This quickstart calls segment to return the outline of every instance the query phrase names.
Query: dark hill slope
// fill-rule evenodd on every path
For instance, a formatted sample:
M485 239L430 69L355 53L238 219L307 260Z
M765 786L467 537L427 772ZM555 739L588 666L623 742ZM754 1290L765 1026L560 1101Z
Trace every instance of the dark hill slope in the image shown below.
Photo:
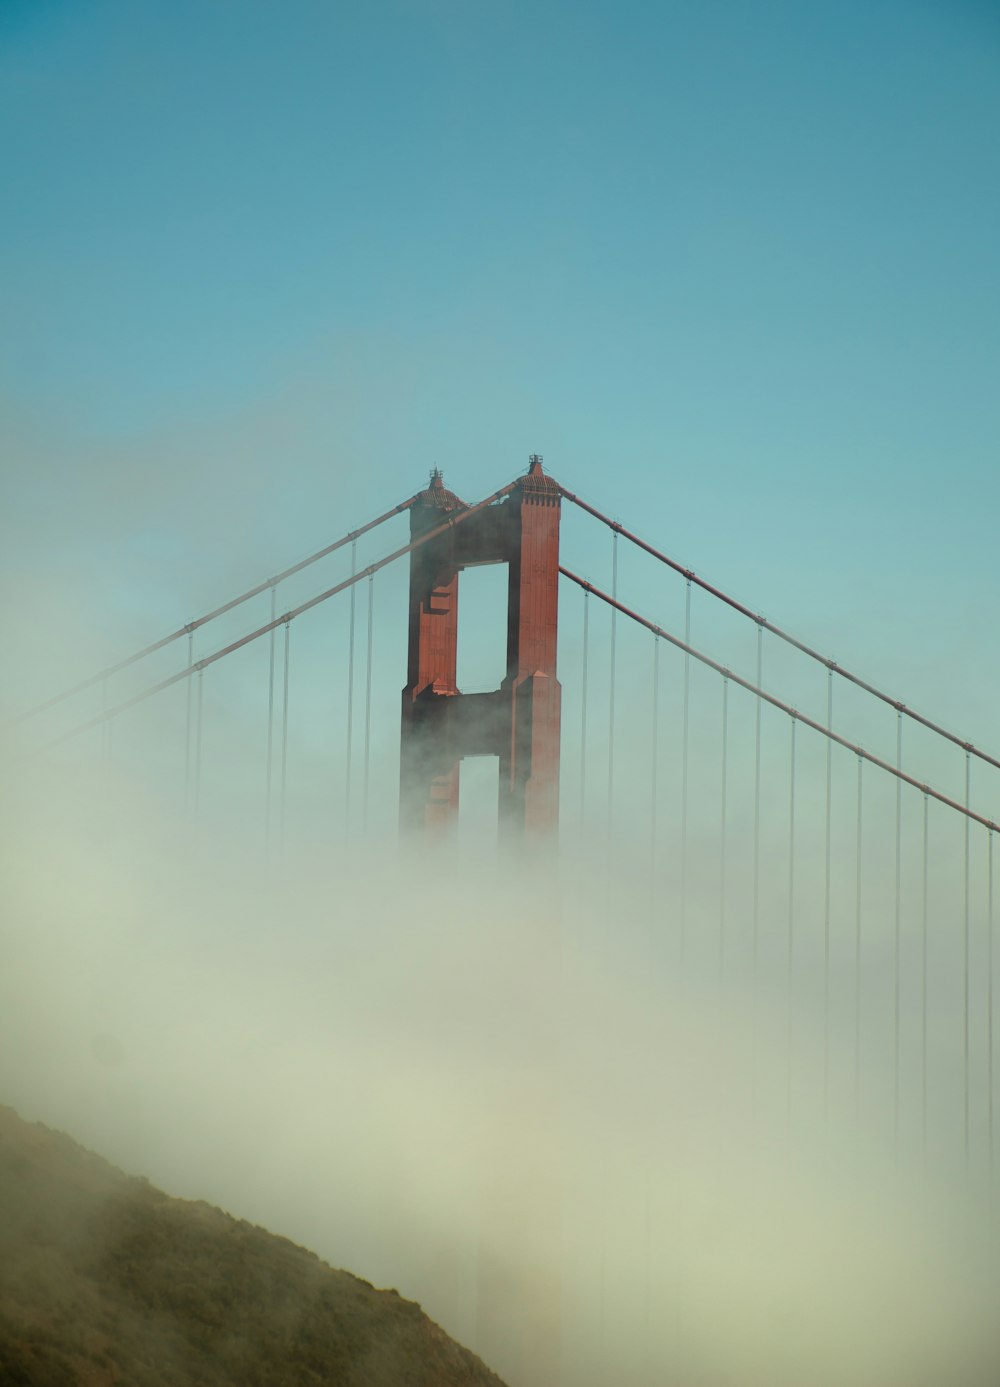
M140 1179L130 1178L60 1133L22 1121L11 1109L0 1107L0 1384L4 1387L324 1387L503 1387L475 1356L455 1343L415 1305L323 1263L304 1249L207 1205L170 1198Z

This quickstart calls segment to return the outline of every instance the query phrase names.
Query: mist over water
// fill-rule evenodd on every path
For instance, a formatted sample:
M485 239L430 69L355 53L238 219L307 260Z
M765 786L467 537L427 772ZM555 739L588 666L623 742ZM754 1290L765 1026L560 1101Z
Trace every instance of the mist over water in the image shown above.
M690 891L684 963L678 950L679 897L598 836L582 841L568 829L557 857L499 855L486 832L465 832L461 852L373 840L347 845L301 835L268 857L245 846L249 822L183 818L115 766L93 778L37 764L4 783L0 1093L26 1117L50 1123L175 1195L205 1199L313 1248L325 1259L413 1299L515 1387L568 1383L837 1384L852 1387L989 1382L999 1360L994 1310L997 1267L995 1208L977 1170L967 1179L958 1145L927 1165L910 1138L892 1154L890 1074L881 1055L865 1060L868 1101L853 1107L853 1028L838 1024L831 1033L831 1096L824 1106L822 1012L795 1014L789 1062L786 1002L763 967L756 992L735 947L721 974L715 966L717 904ZM762 941L786 925L762 920ZM747 921L733 908L734 939Z

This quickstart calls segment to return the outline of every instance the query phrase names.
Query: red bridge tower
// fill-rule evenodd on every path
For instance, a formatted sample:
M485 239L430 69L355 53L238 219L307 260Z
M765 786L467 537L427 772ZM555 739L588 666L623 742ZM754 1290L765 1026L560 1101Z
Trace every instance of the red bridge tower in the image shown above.
M541 457L532 455L529 470L509 496L412 552L410 561L408 675L402 698L400 819L403 830L444 830L458 818L460 759L473 755L499 756L498 820L502 836L555 830L558 818L561 689L556 676L560 505L560 487L543 472ZM508 563L508 622L506 675L498 691L463 695L456 684L459 573L465 566ZM441 473L435 469L429 485L411 509L411 539L439 526L448 513L468 509L460 499L445 488Z

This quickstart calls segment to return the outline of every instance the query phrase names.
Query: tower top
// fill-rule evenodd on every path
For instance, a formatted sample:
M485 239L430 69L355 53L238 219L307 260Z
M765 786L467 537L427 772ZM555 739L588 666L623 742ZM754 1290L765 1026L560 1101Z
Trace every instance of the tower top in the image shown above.
M429 485L418 496L419 503L424 506L446 511L466 508L466 504L456 495L445 487L442 469L435 466L430 472Z
M536 499L545 497L545 504L558 504L561 493L558 483L543 471L542 456L538 454L531 454L529 458L529 468L521 483L522 494L527 494Z

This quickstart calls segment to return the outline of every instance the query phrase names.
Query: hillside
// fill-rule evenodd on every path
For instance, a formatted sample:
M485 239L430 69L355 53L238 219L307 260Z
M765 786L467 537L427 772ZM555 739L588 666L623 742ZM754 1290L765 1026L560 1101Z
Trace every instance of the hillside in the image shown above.
M62 1134L21 1120L11 1109L0 1107L0 1382L5 1387L310 1387L504 1387L473 1354L452 1341L412 1303L321 1262L314 1254L210 1206L170 1198L141 1179L129 1177Z

